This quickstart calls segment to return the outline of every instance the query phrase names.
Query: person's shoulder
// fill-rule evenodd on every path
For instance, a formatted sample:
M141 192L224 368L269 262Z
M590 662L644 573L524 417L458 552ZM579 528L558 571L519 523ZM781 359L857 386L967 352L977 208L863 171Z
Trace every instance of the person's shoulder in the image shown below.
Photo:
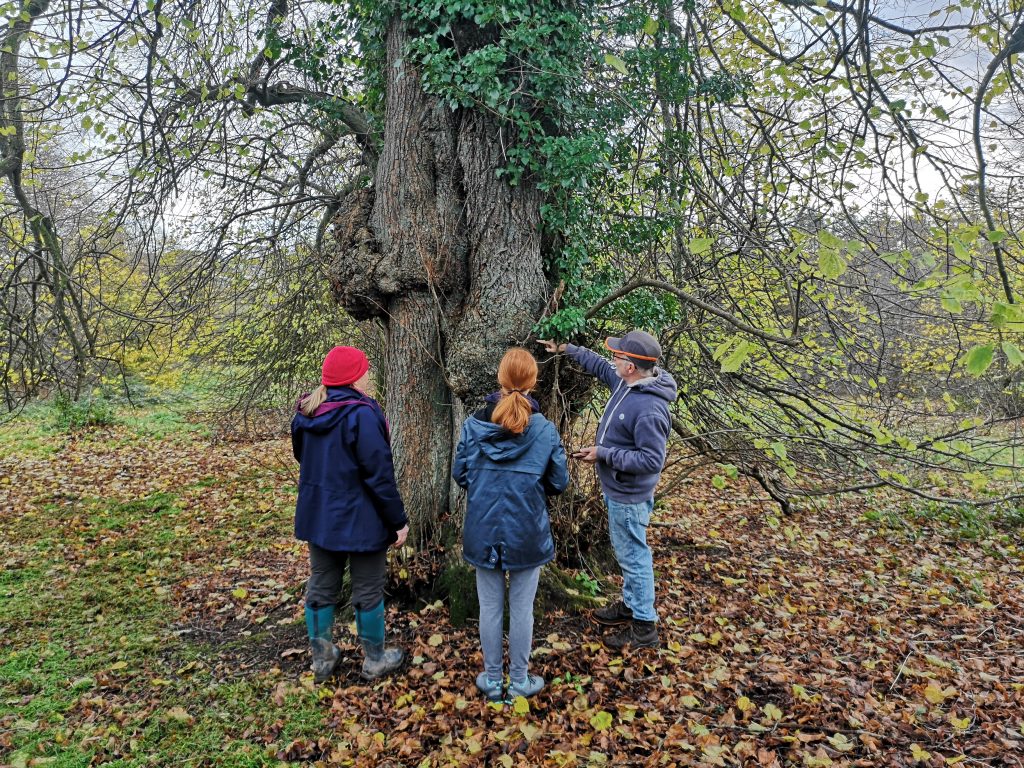
M486 416L486 409L482 409L467 417L463 422L461 430L464 435L475 439L480 433L482 429L486 429L486 425L493 423Z
M358 408L363 407L363 409L368 409L374 412L384 413L382 407L378 401L368 395L360 394L346 400L345 404Z
M531 415L530 420L531 429L535 429L540 433L550 434L559 439L559 433L555 424L548 419L542 414L536 412Z
M551 424L550 420L546 418L543 414L537 411L533 411L529 417L529 421L531 425L535 424L538 425L547 424Z
M387 424L387 420L382 407L374 398L364 395L361 397L352 399L345 404L358 421L375 421Z

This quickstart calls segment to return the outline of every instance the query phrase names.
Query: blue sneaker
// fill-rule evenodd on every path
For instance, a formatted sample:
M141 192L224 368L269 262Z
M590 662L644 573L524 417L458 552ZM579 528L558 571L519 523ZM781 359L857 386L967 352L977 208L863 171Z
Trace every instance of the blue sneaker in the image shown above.
M476 686L484 695L488 701L497 702L504 701L502 680L495 681L488 678L485 672L481 672L477 677L475 682Z
M525 680L521 681L512 681L508 687L507 697L510 701L520 696L528 698L537 694L545 687L545 681L541 676L528 674Z

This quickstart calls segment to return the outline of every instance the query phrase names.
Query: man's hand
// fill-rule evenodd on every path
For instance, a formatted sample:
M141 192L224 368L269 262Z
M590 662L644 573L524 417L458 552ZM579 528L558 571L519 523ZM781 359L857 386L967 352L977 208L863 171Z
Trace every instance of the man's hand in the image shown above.
M398 548L402 547L405 543L408 535L409 530L409 526L407 525L401 529L396 532L397 538L392 546Z
M551 340L545 340L541 339L539 342L545 349L548 353L561 353L565 351L567 345L564 343L559 344Z
M598 459L598 450L597 446L587 446L576 451L571 455L575 458L586 463L595 463Z

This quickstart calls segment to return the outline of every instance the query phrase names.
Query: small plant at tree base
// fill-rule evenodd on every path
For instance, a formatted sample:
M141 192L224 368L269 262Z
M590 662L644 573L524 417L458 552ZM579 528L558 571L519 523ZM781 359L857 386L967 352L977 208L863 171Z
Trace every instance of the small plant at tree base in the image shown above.
M580 572L575 575L574 580L579 587L580 591L592 597L598 595L601 591L599 582L584 572Z

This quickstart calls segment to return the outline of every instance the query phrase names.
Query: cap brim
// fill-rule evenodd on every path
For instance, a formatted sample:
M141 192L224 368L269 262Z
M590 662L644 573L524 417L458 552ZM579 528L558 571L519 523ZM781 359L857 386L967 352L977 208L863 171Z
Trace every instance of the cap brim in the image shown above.
M622 337L607 337L605 341L605 345L608 350L628 357L634 360L649 362L656 362L660 357L652 357L629 352L621 349Z

